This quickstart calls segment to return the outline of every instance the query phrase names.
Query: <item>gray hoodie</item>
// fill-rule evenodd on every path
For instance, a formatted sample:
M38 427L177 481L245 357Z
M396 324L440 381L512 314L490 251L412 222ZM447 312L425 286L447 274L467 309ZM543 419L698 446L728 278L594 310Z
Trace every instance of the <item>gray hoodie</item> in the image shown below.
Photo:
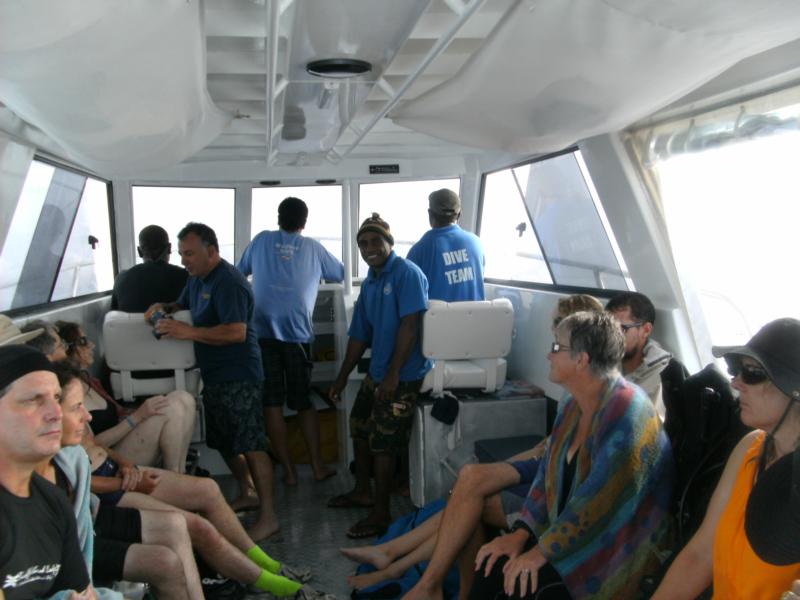
M648 395L653 402L662 420L665 418L665 407L662 397L662 384L660 374L666 367L672 357L670 353L664 349L654 339L648 339L643 351L643 361L633 372L624 374L625 379L641 387Z

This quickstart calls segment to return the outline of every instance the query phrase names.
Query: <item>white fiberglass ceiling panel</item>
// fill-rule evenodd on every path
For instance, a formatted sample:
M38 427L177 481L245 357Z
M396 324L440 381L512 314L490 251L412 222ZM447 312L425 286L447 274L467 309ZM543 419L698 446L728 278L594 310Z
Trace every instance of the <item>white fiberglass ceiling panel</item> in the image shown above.
M175 164L204 147L221 132L230 118L213 104L206 89L204 40L198 2L182 0L138 0L134 2L113 2L102 0L32 0L0 3L0 100L21 118L43 131L66 150L69 158L107 177Z
M508 13L484 44L452 79L396 109L391 115L395 123L449 141L475 147L523 153L552 152L594 135L619 130L687 94L743 59L800 37L800 4L795 0L765 0L757 2L674 0L609 0L602 2L579 0L522 0Z

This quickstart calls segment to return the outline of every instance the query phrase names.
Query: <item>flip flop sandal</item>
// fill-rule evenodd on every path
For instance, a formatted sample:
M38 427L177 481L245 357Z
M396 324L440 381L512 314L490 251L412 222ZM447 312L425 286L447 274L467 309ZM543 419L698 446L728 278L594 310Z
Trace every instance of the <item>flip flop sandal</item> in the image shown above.
M282 564L279 575L289 578L302 583L306 583L312 579L312 573L310 568L304 567L293 567L286 564Z
M367 523L358 522L346 532L347 537L351 539L361 539L380 536L384 534L388 528L388 525Z
M354 501L348 494L341 494L343 495L336 496L330 499L327 504L327 507L332 508L371 508L375 503L362 503Z

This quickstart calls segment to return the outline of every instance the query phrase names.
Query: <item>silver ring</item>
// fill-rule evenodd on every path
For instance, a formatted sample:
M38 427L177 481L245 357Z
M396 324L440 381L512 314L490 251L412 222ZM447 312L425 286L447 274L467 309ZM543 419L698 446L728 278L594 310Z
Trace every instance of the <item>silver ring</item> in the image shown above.
M528 569L524 569L521 571L525 574L529 574L530 572L530 570Z

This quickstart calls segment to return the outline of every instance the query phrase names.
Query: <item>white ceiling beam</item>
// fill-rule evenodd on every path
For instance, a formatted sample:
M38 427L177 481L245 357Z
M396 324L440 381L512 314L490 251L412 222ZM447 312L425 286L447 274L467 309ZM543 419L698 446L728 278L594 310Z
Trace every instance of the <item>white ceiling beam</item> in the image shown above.
M266 91L266 147L267 165L271 165L277 152L273 150L273 140L275 112L274 101L275 96L278 46L279 12L280 0L267 0L265 7L268 37L265 47L266 57L265 63Z
M382 109L375 115L357 138L341 155L340 160L352 152L375 125L379 121L400 101L405 93L430 64L444 51L462 26L479 7L483 4L486 0L470 0L463 10L437 41L415 70L408 77Z

